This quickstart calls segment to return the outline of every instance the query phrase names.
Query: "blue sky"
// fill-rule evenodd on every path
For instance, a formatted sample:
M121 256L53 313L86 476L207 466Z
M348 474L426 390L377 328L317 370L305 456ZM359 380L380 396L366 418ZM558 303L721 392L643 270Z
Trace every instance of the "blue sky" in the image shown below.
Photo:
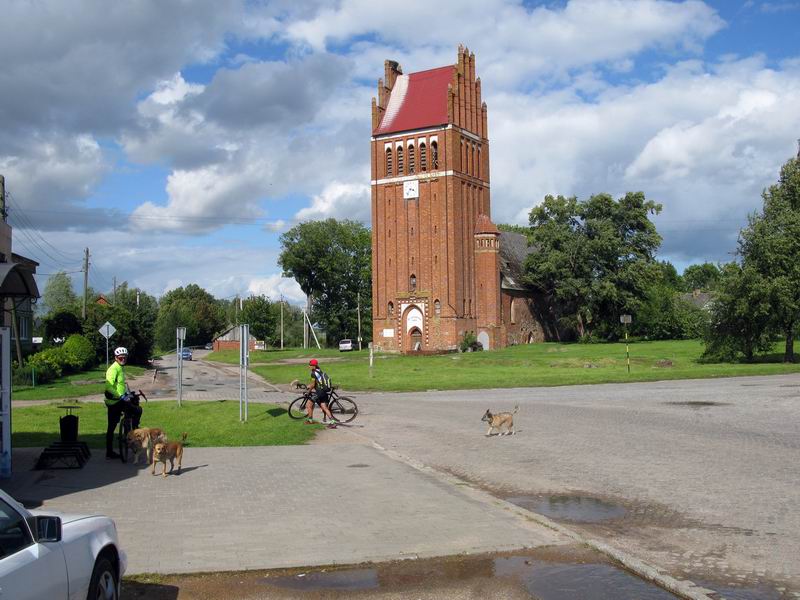
M179 285L198 283L220 298L251 293L302 300L297 284L279 276L279 234L300 221L333 217L369 221L369 168L370 102L386 58L396 59L408 73L454 63L459 42L474 50L489 112L493 220L524 224L530 209L546 194L587 195L641 190L665 207L655 221L664 238L660 256L682 268L694 262L731 260L739 228L760 204L760 190L775 181L781 164L796 153L800 129L800 1L586 0L523 3L505 0L443 0L434 9L424 0L378 3L362 0L315 2L220 0L164 3L153 0L109 4L103 0L25 2L10 0L4 18L6 35L0 38L0 86L15 93L0 96L0 168L9 191L15 250L40 262L42 288L49 272L79 270L83 247L91 248L90 284L100 291L109 291L114 277L158 296Z

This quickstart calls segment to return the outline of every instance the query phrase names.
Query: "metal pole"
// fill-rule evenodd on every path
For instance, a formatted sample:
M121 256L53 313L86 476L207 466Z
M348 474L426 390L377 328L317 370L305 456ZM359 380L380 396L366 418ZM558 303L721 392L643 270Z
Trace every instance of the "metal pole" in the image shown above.
M626 351L627 372L630 373L630 360L629 353L628 338L628 334L627 325L626 323L625 329Z
M280 345L281 351L284 347L284 311L283 298L281 294L280 305Z
M109 363L109 340L107 334L106 337L106 370L108 369Z
M358 347L360 352L362 349L362 337L361 330L360 307L360 290L357 294L357 306L358 328Z
M249 331L249 324L243 326L245 335L244 338L245 342L244 346L243 365L243 370L244 378L243 376L244 392L244 421L247 422L248 418L248 402L247 379L247 373L249 353L249 340L250 336Z
M87 302L88 290L88 279L89 257L89 249L85 247L84 264L83 270L84 274L83 296L82 315L82 320L86 319Z

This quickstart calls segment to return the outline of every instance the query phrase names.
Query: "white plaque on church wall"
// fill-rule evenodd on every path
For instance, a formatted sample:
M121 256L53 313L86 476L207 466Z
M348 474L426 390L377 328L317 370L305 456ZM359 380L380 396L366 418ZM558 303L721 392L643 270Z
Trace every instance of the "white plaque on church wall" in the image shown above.
M404 181L403 186L404 199L413 199L419 197L419 180L413 180L411 181Z
M394 337L394 329L392 329L386 328L388 329L383 329L383 337L388 338Z

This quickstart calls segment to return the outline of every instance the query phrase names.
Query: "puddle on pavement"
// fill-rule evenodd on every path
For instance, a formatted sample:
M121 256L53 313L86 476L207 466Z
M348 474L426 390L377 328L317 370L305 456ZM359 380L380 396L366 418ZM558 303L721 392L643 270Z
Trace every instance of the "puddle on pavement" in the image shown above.
M523 508L557 521L565 521L579 523L595 523L623 517L626 513L626 509L621 506L595 498L586 496L557 495L549 496L516 496L503 498L507 501Z
M676 406L685 406L693 408L699 408L717 406L727 406L731 403L708 401L671 401L669 402L665 402L664 404Z
M409 561L348 569L323 570L261 579L260 583L273 587L310 593L329 592L332 598L347 597L347 592L416 590L430 592L436 589L451 589L459 586L463 589L493 589L496 594L491 598L504 598L506 592L516 598L524 596L541 600L574 600L579 597L594 600L675 600L676 596L607 562L583 562L583 558L601 559L596 555L589 555L584 551L579 551L574 561L536 559L533 555L513 555L494 557L473 557L449 560Z
M357 464L352 464L346 466L349 468L365 468L370 467L370 465L361 463L355 463Z

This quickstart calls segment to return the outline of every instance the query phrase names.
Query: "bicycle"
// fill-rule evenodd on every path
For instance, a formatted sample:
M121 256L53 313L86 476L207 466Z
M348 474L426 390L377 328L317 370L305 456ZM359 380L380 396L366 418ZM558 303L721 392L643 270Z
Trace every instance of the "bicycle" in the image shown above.
M358 413L358 408L355 402L351 398L339 395L337 391L338 386L333 386L329 393L328 405L334 420L338 423L348 423L354 420ZM292 401L289 406L288 413L291 419L298 419L308 418L305 409L306 404L309 399L313 400L309 391ZM307 389L305 385L300 384L300 389Z
M118 431L118 445L120 458L123 463L127 463L130 449L127 440L128 434L133 428L133 422L132 417L127 414L123 411L120 420ZM128 392L129 399L123 401L130 402L132 406L140 406L140 397L147 401L147 397L141 390Z

